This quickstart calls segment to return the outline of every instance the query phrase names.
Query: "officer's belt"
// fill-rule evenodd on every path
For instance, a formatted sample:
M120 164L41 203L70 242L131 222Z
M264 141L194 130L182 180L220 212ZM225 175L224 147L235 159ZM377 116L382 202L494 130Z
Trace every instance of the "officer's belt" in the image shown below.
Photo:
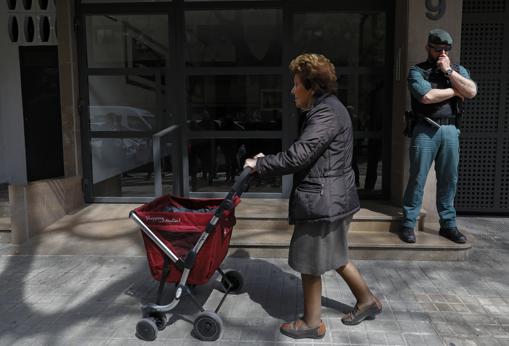
M457 123L456 115L452 114L451 115L441 116L436 117L430 116L427 117L429 118L435 122L440 125L456 125ZM423 117L426 117L426 115L418 114L418 118L424 121Z
M437 118L430 118L434 121L440 125L456 125L457 121L456 122L456 117L441 117Z

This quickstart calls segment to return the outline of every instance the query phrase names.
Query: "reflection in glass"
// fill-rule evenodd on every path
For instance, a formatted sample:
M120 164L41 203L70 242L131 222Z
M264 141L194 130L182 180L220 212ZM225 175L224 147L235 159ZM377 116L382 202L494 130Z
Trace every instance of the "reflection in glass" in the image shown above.
M143 2L170 2L173 0L81 0L82 3L124 3Z
M389 108L384 102L383 75L385 71L386 20L384 12L354 13L315 13L299 13L294 15L294 23L293 44L295 48L295 54L306 52L312 52L324 54L338 67L346 73L338 76L338 97L346 106L350 114L354 131L354 153L352 163L356 178L356 186L371 191L382 191L382 141L384 110ZM367 72L359 67L376 68L380 75Z
M114 68L131 67L135 68L146 67L166 67L169 52L168 43L168 25L167 16L161 15L98 15L86 17L88 66L92 68Z
M281 62L281 38L282 34L281 23L281 11L274 9L246 9L246 10L198 11L189 11L185 12L186 34L186 63L191 66L278 66Z
M191 191L196 192L221 191L228 191L230 190L236 176L241 172L245 159L253 156L261 152L268 154L272 154L281 151L281 140L277 139L239 139L194 139L190 141L188 148L190 183ZM281 177L264 179L253 185L249 190L251 192L281 192Z
M189 97L188 125L191 130L235 130L239 131L250 130L281 130L282 106L281 76L190 76L188 82L189 89L188 93Z
M174 132L166 135L161 138L160 147L161 160L160 163L161 170L162 192L163 194L174 193L173 189L174 177L173 173L175 169L179 169L173 165L178 166L177 160L182 160L181 153L177 151L174 141Z
M94 189L95 196L153 196L154 192L154 183L151 139L145 138L93 138L91 142L92 166Z
M385 57L385 13L303 13L295 15L293 41L297 53L310 52L324 54L337 66L362 66L383 65Z
M348 75L340 75L339 77L338 75L337 86L338 84L337 96L342 103L346 106L347 105L354 104L355 102L353 95L355 95L354 87L351 82L352 81L352 77Z
M359 122L357 130L362 131L382 131L383 117L385 111L390 105L389 100L385 98L385 92L383 75L359 75L359 99L358 112Z
M360 46L359 57L359 65L362 66L385 65L386 27L386 18L384 13L370 13L368 14L361 14L360 24L361 32L359 48Z
M374 192L382 192L382 170L383 166L382 155L382 140L379 138L359 138L354 140L354 154L352 158L352 165L355 175L355 180L357 188L365 191Z
M183 1L190 2L204 2L213 1L211 2L216 1L233 1L231 0L185 0ZM251 0L232 0L235 1L253 1ZM257 0L260 1L272 1L270 0Z
M90 129L93 131L142 131L155 132L158 128L158 116L161 112L162 104L163 85L156 83L154 76L141 76L128 75L124 76L89 76L89 97Z
M383 121L386 109L389 109L388 98L385 97L386 93L383 76L372 76L366 75L360 77L360 99L368 101L359 103L365 107L359 108L364 115L362 116L363 130L368 132L366 150L366 175L364 183L364 189L369 191L376 190L381 190L382 176L382 166L381 162L382 158L383 143L382 139Z
M358 98L357 106L347 104L347 109L350 114L354 131L354 152L352 164L356 177L356 184L359 188L363 188L368 191L376 190L380 191L382 187L382 165L381 165L383 145L382 137L383 129L383 120L385 116L385 110L389 107L385 93L383 75L360 75L358 81L358 85L359 89L356 93Z

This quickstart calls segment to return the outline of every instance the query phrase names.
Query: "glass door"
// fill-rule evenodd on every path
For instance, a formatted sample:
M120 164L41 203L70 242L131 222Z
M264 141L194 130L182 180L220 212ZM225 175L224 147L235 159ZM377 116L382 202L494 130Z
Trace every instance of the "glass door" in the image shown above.
M99 14L86 14L82 16L81 32L85 55L81 57L81 95L82 135L87 139L84 150L85 187L87 197L93 196L93 201L144 200L154 197L154 170L152 136L175 122L173 104L169 96L171 88L168 77L170 71L172 43L169 26L169 9L161 14L131 12L128 7L117 11L107 8ZM167 150L163 150L163 187L165 192L170 192L174 183L173 168ZM169 144L163 143L163 148Z
M188 131L188 182L191 195L222 195L231 188L235 177L240 173L245 159L261 152L269 154L279 152L287 143L288 133L284 131L284 95L287 88L283 82L283 75L288 72L281 67L282 55L282 9L234 9L194 9L185 11L185 80L187 92L186 117L186 127ZM250 188L250 195L282 196L283 191L283 181L281 177L261 180Z
M335 64L338 80L338 96L350 113L354 131L354 155L352 165L355 172L357 186L361 197L371 197L382 196L389 191L387 172L389 168L390 122L392 69L388 53L392 51L389 45L389 34L390 10L382 2L363 5L366 9L348 9L334 8L328 11L318 12L312 9L294 9L292 19L292 38L291 49L294 55L304 52L322 53Z
M320 5L306 1L145 1L117 1L107 4L94 0L87 0L78 5L81 130L82 137L85 192L88 201L148 201L156 196L155 188L162 180L162 193L170 193L177 186L181 194L197 197L222 197L230 189L246 158L261 152L268 154L287 148L297 136L299 118L290 93L292 82L288 64L293 57L304 52L324 53L336 66L339 87L338 96L350 111L355 132L355 156L353 164L361 197L388 196L391 89L391 36L392 10L386 1L360 0L354 4L327 0L319 1ZM245 196L275 198L288 197L292 185L291 176L259 180ZM162 139L161 146L152 143L158 132L167 130L172 125L178 125L179 133L172 132ZM154 166L153 151L156 146L161 149L162 158ZM155 178L153 170L160 165L163 172Z

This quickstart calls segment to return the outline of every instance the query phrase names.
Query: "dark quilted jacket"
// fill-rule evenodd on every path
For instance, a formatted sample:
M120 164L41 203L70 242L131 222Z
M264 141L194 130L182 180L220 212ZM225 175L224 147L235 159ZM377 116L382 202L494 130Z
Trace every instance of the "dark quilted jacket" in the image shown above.
M268 176L294 174L292 191L290 196L289 215L289 220L291 224L302 222L317 221L331 221L351 215L360 209L354 174L351 165L353 149L353 134L351 121L348 112L342 103L333 95L325 95L315 101L313 106L304 116L300 135L292 145L285 151L258 159L256 169L260 176Z

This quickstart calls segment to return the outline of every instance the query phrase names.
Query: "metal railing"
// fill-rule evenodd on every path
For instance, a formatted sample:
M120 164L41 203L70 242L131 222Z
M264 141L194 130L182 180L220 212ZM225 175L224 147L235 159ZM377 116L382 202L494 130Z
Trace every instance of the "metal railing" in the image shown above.
M173 186L173 194L181 196L183 188L181 182L181 171L180 167L181 163L178 157L180 138L180 125L173 125L156 133L152 136L153 150L154 178L154 191L156 197L161 196L163 193L162 169L161 160L163 154L161 145L162 137L172 134L171 142L167 144L169 148L171 159L173 178L172 184Z

